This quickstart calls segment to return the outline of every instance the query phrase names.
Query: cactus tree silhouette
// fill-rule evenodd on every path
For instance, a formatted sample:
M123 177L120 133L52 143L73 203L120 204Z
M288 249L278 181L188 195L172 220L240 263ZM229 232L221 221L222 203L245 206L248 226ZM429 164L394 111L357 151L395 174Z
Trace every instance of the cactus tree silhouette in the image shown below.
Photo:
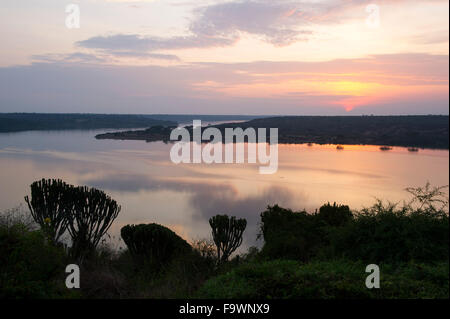
M45 232L50 241L56 244L62 234L66 231L68 224L67 216L70 212L73 205L70 196L70 190L74 187L58 179L42 179L42 180L34 182L30 185L31 191L31 200L27 195L25 198L32 216L35 222L40 225L41 229Z
M68 214L69 223L68 224L68 230L72 238L72 256L81 260L95 249L103 236L104 236L119 213L121 208L116 201L112 199L102 191L94 188L89 188L85 186L73 188L73 194L74 208L71 214Z
M242 235L246 227L247 221L244 219L236 219L236 217L229 217L226 215L217 215L210 218L209 222L212 229L212 233L214 242L217 248L217 253L218 263L222 263L228 260L229 256L241 245L243 239Z

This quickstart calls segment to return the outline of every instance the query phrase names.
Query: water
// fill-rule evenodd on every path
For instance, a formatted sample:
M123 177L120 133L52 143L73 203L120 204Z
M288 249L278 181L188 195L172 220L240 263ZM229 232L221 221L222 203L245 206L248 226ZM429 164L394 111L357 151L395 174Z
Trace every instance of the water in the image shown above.
M244 246L257 245L256 236L260 213L268 205L277 204L294 209L306 209L312 211L327 202L335 202L349 205L354 210L374 203L376 197L396 202L408 198L405 188L411 186L422 186L428 181L433 185L447 185L449 181L449 152L445 150L422 150L413 153L404 148L394 148L389 151L380 151L379 146L345 146L344 150L336 150L336 145L279 145L279 168L277 173L272 175L259 175L258 170L259 164L186 164L176 165L171 162L169 156L170 145L160 142L97 140L93 137L106 131L69 131L4 133L0 135L0 211L24 204L23 196L29 194L29 186L33 181L43 178L60 178L71 184L93 186L108 192L123 208L111 230L111 234L117 236L122 225L155 222L169 227L187 240L210 237L209 217L219 213L245 217L248 221L248 227L245 233Z

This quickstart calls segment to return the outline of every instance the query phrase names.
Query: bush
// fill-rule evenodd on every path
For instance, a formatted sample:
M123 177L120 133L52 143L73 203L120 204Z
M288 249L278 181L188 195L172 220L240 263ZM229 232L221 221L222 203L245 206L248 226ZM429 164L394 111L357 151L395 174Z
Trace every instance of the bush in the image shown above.
M342 226L346 224L351 221L353 217L352 213L347 205L336 205L336 202L332 205L328 204L321 206L318 214L317 212L316 217L323 221L326 225L338 227L338 226Z
M437 212L422 210L412 210L407 207L399 208L392 204L386 205L379 202L372 207L368 208L357 214L356 218L343 227L334 229L330 234L332 248L335 255L353 259L362 260L369 263L411 261L409 260L428 262L449 260L449 220L448 215Z
M212 264L215 264L217 260L217 252L216 247L213 241L208 239L198 239L191 242L191 244L192 248L203 258L208 261Z
M366 264L342 260L322 262L317 261L304 264L289 260L275 260L270 262L244 264L227 273L211 279L207 281L197 294L197 298L237 299L241 298L260 299L272 298L276 299L285 298L325 299L338 298L449 298L449 263L441 263L433 266L413 263L395 267L388 264L380 264L381 275L380 289L369 289L364 285L367 274L365 270Z
M50 298L66 296L70 293L64 285L65 272L64 272L66 264L63 250L49 243L46 236L41 230L31 230L25 225L19 222L12 225L0 225L0 298Z
M304 211L300 212L294 212L289 209L285 209L276 205L272 207L268 206L267 210L261 213L261 222L260 235L264 240L264 245L262 249L262 255L267 258L271 259L284 258L305 261L310 259L315 253L318 248L322 244L324 237L323 228L322 230L323 223L315 216Z
M167 228L158 224L153 223L151 224L127 225L121 229L121 236L127 246L130 253L138 264L148 264L154 269L159 270L163 265L167 265L171 260L179 254L186 254L192 250L190 245L183 239Z
M321 207L317 214L309 214L305 212L296 212L276 206L270 207L261 214L261 234L265 240L261 255L267 259L288 259L306 261L316 258L326 259L343 258L355 260L361 260L367 263L419 261L426 262L444 261L449 259L449 217L447 213L429 208L412 208L409 204L400 208L393 204L384 205L380 200L375 205L360 212L352 214L347 206L332 205L328 204Z

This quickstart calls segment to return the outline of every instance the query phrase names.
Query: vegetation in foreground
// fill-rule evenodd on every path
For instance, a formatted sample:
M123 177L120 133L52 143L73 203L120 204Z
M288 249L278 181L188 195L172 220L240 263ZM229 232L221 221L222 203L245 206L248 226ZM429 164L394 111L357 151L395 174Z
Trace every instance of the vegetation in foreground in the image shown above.
M449 266L448 262L439 262L431 265L412 262L395 265L383 263L379 264L382 284L380 289L367 289L364 284L367 274L363 271L367 265L361 261L339 260L322 261L318 260L305 263L292 260L280 260L249 262L236 267L229 272L208 280L198 292L196 296L203 298L233 299L244 298L260 299L285 298L305 299L364 298L449 298L448 280Z
M414 199L402 206L380 202L357 213L345 205L325 204L314 213L296 212L274 205L261 213L260 235L263 245L261 250L251 247L246 254L231 256L240 245L246 226L246 220L219 214L210 220L213 240L201 240L189 243L164 226L156 224L126 225L120 233L128 249L113 249L105 243L105 235L120 210L120 206L100 190L73 186L57 180L43 180L31 184L31 198L26 198L31 214L25 213L18 209L5 212L0 215L0 298L449 298L449 229L448 200L442 187L409 188ZM65 267L73 262L81 266L81 289L67 289L65 285ZM365 267L369 264L376 264L381 268L380 289L367 289ZM71 245L64 245L63 234L69 234Z

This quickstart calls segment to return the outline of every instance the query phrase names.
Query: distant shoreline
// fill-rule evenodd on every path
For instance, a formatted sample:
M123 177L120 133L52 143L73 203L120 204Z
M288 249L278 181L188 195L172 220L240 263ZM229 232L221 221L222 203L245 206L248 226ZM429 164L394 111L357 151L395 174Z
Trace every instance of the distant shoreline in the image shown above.
M189 123L194 119L198 119L207 122L247 121L258 117L257 116L241 115L192 115L140 114L106 114L84 113L0 113L0 133L8 133L28 131L73 130L119 129L135 129L160 125L161 126L175 126L181 123Z
M410 148L449 149L449 116L432 115L430 116L332 116L327 117L319 116L297 116L262 118L239 123L228 123L209 126L218 128L224 137L224 128L265 128L278 127L279 131L278 142L282 144L303 144L312 143L316 144L355 145L368 145L405 147ZM143 140L149 142L157 141L170 142L170 133L173 127L167 126L158 126L144 130L124 131L101 134L96 135L96 139L135 140ZM192 126L186 128L192 131Z

